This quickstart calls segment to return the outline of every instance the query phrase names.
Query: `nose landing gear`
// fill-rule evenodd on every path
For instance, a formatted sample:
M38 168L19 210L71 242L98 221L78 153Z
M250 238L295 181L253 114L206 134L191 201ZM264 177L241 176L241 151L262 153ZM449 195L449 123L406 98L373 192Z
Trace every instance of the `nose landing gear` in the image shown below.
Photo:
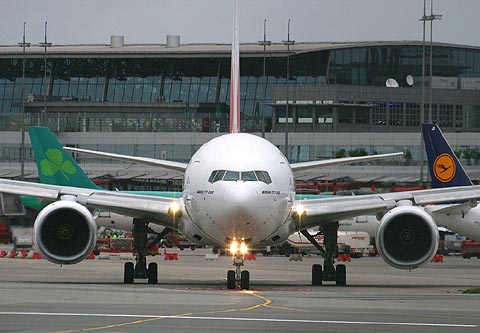
M246 244L242 241L240 245L234 240L230 246L230 251L232 255L233 265L235 266L235 270L228 270L227 275L227 289L235 289L237 283L241 284L240 285L240 289L249 289L250 283L250 278L249 271L243 270L242 272L241 268L244 264L244 256L248 250Z
M227 273L227 289L235 289L236 283L240 283L240 289L248 290L250 285L250 280L249 271L243 270L242 272L241 268L244 264L244 258L242 254L238 253L233 257L233 265L235 266L235 270L229 270Z

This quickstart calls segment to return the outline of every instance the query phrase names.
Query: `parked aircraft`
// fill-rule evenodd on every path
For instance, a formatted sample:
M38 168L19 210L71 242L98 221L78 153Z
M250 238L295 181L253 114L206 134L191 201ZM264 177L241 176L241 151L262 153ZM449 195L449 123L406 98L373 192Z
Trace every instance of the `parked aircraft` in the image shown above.
M379 223L379 221L374 213L369 215L364 215L356 216L351 218L345 219L339 221L339 231L350 232L364 232L368 233L369 237L374 240Z
M337 244L347 246L351 249L354 257L358 257L362 256L364 252L369 250L370 244L370 237L367 232L359 231L339 231L338 234ZM315 251L315 246L299 232L296 232L288 237L287 242L300 253ZM317 242L321 245L323 244L323 234L315 230L308 230L309 234L314 237Z
M422 127L432 184L432 188L444 188L458 186L471 186L472 182L455 154L451 148L437 124L423 124ZM441 225L459 234L467 237L473 240L480 241L480 208L475 197L459 204L455 198L451 198L452 204L426 206L425 210L434 218L438 225Z
M84 188L99 190L105 189L97 185L87 176L83 170L69 154L64 152L62 145L55 136L45 129L34 127L29 127L29 135L37 166L40 182L46 184ZM110 212L102 210L95 210L94 215L95 221L97 225L127 231L133 231L133 218L130 216ZM22 204L35 210L40 211L51 202L28 196L21 196ZM149 191L135 191L133 193L154 196L177 198L181 197L181 192ZM149 224L149 228L155 234L166 233L165 227L155 224ZM63 168L56 172L55 166L51 163L60 158L64 159L63 164ZM68 173L69 169L75 170L75 174ZM131 193L128 191L122 191L125 193Z
M238 281L241 289L249 289L250 281L249 272L242 269L244 262L243 254L251 247L259 247L283 243L294 231L305 231L313 227L320 227L324 235L324 248L311 239L323 251L324 265L316 264L312 266L312 284L319 285L324 281L336 281L337 285L346 285L346 265L335 265L337 242L338 220L354 216L375 213L382 216L377 234L377 251L387 263L397 268L412 269L428 263L436 253L438 245L438 230L433 218L417 205L421 205L473 199L480 196L480 187L473 186L347 197L311 199L296 201L293 172L308 169L350 163L354 163L399 155L391 154L290 164L277 147L261 137L240 132L240 115L238 93L239 82L238 31L236 27L234 35L232 61L230 133L216 137L205 144L195 153L188 164L136 157L115 156L132 161L157 165L185 172L182 197L177 199L93 189L51 185L0 179L0 192L32 196L54 201L41 210L35 222L35 243L42 255L52 262L60 264L74 264L86 258L95 245L96 227L91 210L101 209L134 217L134 231L140 247L148 223L156 223L178 231L196 243L229 247L235 269L227 271L227 289L234 289ZM61 152L47 151L41 172L53 175L59 173L66 179L78 171ZM133 263L125 263L124 282L132 283L139 268L145 271L149 281L156 281L158 272L155 263L150 263L146 269L146 257L138 256L135 268ZM93 152L98 156L115 155Z

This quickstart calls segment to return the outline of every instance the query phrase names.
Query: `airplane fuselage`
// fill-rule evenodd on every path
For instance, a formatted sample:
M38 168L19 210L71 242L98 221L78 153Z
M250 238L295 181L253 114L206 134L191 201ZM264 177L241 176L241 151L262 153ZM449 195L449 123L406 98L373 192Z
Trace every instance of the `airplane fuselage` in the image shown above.
M379 223L379 221L375 215L362 215L356 217L345 219L339 221L339 231L360 232L365 232L373 239L375 238Z
M448 207L451 205L439 205L435 206L427 206L426 209L432 216L437 224L445 227L457 233L457 234L465 236L471 239L476 241L480 241L480 207L475 207L467 211L463 214L459 213L451 214L436 212L430 208L436 209L444 207Z
M243 240L251 245L264 245L282 243L293 230L289 218L295 195L294 180L292 171L287 160L279 149L266 140L250 134L237 133L219 136L202 146L192 158L185 172L183 198L184 210L180 224L180 230L188 238L199 243L225 245L234 240Z

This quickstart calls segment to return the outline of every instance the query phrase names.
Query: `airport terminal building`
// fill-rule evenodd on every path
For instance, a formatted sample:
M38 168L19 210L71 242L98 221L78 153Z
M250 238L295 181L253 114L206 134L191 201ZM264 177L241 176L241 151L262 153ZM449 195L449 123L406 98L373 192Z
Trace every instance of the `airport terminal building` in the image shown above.
M19 178L22 124L49 126L65 145L124 154L130 154L185 162L206 141L228 131L229 117L230 44L181 44L179 36L167 36L166 44L132 45L124 44L122 36L112 36L110 45L53 45L45 52L41 46L28 46L24 52L20 46L0 46L0 177ZM391 178L411 182L419 181L421 104L422 100L422 43L415 41L296 43L287 51L287 46L281 43L265 46L253 44L240 44L241 68L241 131L264 136L282 150L293 163L352 154L369 154L409 151L407 158L383 163L389 166L360 170L355 177L366 182ZM430 81L430 47L425 49L424 118L438 123L466 165L478 165L480 142L480 46L433 43L432 77ZM86 156L77 156L93 178L135 181L149 189L153 183L169 190L181 186L181 175L166 171L132 168L128 164L102 160ZM317 175L306 174L299 177L299 181L334 181L342 179L344 171L331 170ZM26 140L26 178L36 178L28 136ZM470 167L473 178L480 178L480 174Z

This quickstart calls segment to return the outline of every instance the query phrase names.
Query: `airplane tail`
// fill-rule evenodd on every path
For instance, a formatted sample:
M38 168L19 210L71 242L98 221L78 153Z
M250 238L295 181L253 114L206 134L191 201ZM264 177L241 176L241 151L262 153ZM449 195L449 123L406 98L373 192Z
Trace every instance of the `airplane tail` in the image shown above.
M233 27L232 50L231 59L231 67L230 90L230 133L240 133L240 82L239 59L239 33L238 10L238 5L237 0L234 0L234 10L233 14L234 18Z
M458 186L469 186L473 184L446 140L437 124L422 124L422 128L427 156L432 183L432 188L440 188Z
M91 181L70 154L64 151L61 144L53 133L46 127L32 127L29 127L30 138L41 183L53 185L80 187L92 189L102 189Z

